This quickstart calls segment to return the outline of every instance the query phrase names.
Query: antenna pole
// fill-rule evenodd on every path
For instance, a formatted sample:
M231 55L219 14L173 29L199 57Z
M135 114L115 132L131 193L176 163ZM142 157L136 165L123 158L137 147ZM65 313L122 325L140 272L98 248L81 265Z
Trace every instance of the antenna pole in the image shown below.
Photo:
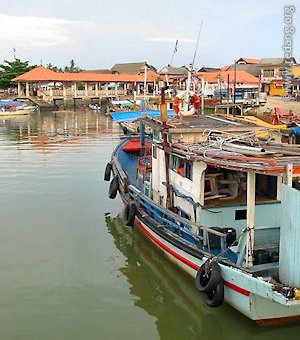
M176 52L177 52L178 40L178 38L175 43L174 51L173 52L169 66L172 66L173 59Z
M193 58L192 65L192 69L193 69L196 56L199 42L201 32L203 23L203 19L202 19L198 35L197 40L196 46Z

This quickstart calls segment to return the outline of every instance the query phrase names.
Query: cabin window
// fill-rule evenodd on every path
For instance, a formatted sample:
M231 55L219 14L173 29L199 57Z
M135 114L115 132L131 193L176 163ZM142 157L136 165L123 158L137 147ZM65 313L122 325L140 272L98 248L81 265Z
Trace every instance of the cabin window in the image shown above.
M153 145L152 150L152 155L154 159L157 159L157 149L156 145Z
M159 130L155 130L154 128L153 132L152 137L153 135L152 139L153 137L153 141L160 142L162 141L162 137L160 132Z
M188 178L188 179L192 180L192 164L191 162L178 157L179 156L172 155L170 159L170 169L184 177Z
M247 210L245 209L241 209L243 210L236 210L235 213L235 220L246 220L247 218Z
M191 220L191 215L189 214L178 206L177 205L174 209L177 214L183 218L188 219L186 220Z
M192 180L192 166L191 162L185 162L185 177L186 177L191 180Z
M256 197L260 198L261 201L272 199L275 200L277 199L277 177L275 176L266 175L260 174L256 174Z

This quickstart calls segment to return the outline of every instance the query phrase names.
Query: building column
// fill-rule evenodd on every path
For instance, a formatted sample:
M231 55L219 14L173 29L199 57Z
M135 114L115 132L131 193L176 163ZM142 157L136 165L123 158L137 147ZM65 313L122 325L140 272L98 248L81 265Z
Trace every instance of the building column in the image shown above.
M26 88L25 93L26 97L29 97L29 84L30 83L26 82L26 85L25 90Z
M99 95L99 84L100 83L96 82L95 87L95 93L98 98Z
M85 95L87 98L88 94L88 85L89 84L85 83Z
M66 96L67 97L65 84L63 82L63 96L64 100L66 100Z
M77 97L77 86L76 81L73 86L74 92L74 97Z
M106 83L105 86L105 91L107 97L108 95L108 83Z
M17 84L17 95L20 96L21 96L21 84L19 81Z

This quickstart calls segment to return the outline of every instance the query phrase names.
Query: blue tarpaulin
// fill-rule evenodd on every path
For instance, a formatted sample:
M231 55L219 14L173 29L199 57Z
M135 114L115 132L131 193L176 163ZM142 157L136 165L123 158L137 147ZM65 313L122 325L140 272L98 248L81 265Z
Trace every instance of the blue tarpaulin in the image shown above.
M24 105L24 102L11 100L0 100L0 107L5 106L17 106Z
M293 127L293 129L292 127L289 135L291 135L300 136L300 127Z
M146 113L148 117L157 117L160 115L160 111L158 110L150 110L145 112L143 111L129 111L115 112L111 113L111 116L114 121L118 122L129 121L140 118L143 113ZM168 110L168 114L169 116L173 116L174 115L174 111L170 110Z

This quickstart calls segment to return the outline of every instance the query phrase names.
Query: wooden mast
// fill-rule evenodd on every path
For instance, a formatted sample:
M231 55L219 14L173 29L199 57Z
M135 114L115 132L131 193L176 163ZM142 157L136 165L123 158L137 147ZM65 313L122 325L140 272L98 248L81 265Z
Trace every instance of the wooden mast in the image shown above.
M248 171L247 174L247 234L246 257L246 267L252 267L253 265L253 259L254 239L254 235L255 213L255 191L256 173L253 171Z
M169 166L170 156L168 150L167 150L169 145L168 138L168 127L167 123L168 119L167 106L165 99L165 90L169 87L163 87L161 91L160 115L160 117L162 124L163 130L162 128L163 140L163 147L165 160L165 164L166 186L166 194L167 192L166 201L166 208L170 210L173 210L173 205L171 193L170 179L169 172Z

